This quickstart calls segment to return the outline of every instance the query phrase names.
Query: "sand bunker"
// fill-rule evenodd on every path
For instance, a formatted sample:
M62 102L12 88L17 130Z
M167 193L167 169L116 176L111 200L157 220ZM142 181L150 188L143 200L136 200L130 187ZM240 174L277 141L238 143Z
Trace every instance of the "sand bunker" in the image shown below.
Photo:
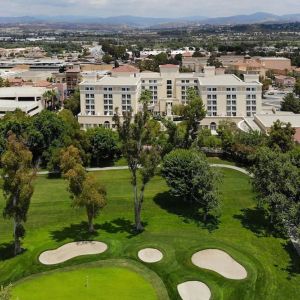
M210 290L207 285L201 282L197 281L189 281L179 284L177 287L180 297L184 300L209 300L211 296L211 294Z
M101 242L93 241L84 241L80 242L75 242L66 244L54 250L45 251L39 256L39 260L42 264L47 265L59 264L75 257L84 255L99 254L105 252L108 248L106 244Z
M241 280L247 277L247 271L242 265L237 262L229 255L225 252L221 250L215 249L205 249L207 250L200 251L196 253L192 256L192 261L196 266L214 271L225 277L229 279Z
M150 263L154 263L160 261L163 257L163 256L162 252L156 249L152 248L146 248L139 251L138 254L139 259L143 261L143 262Z

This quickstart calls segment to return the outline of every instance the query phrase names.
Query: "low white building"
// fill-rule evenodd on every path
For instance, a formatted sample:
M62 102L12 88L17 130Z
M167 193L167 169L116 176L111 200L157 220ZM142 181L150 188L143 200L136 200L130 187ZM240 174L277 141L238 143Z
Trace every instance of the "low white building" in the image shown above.
M0 88L0 116L4 115L8 112L13 111L17 109L20 109L31 116L36 114L43 110L44 106L43 99L43 94L48 90L47 88L26 86L19 87L6 87Z
M111 76L106 76L100 79L94 78L87 78L80 84L81 106L81 112L78 117L80 125L85 128L103 125L109 127L113 127L112 118L115 110L118 106L120 113L132 109L134 113L139 109L138 101L142 90L149 90L152 94L152 101L150 107L156 115L172 117L172 105L187 104L187 91L189 87L195 88L198 92L202 99L207 111L207 115L205 119L201 121L201 125L210 127L215 130L219 122L228 118L237 123L247 116L249 117L262 110L262 85L258 80L258 76L254 75L245 75L244 81L232 74L217 73L214 67L204 67L204 73L180 73L178 65L162 65L159 72L144 72L140 73L136 68L123 66L119 68L114 69Z

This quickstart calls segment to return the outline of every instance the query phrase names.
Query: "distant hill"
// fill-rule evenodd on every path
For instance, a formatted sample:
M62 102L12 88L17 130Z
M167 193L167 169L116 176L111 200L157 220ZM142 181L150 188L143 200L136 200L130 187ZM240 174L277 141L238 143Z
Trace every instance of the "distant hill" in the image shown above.
M226 17L209 18L202 16L195 16L176 18L164 18L140 17L127 15L121 16L108 17L104 18L103 17L69 16L70 15L62 16L34 16L12 17L0 17L0 24L15 24L26 23L30 24L39 23L71 23L91 24L114 25L124 25L132 27L150 27L171 24L175 25L198 24L223 25L253 24L258 23L277 23L296 22L300 22L300 14L276 15L263 12L257 12L257 13L246 15L237 15Z
M296 14L284 15L280 16L272 14L262 12L258 12L253 14L247 15L236 15L227 17L211 18L206 19L201 22L202 23L214 25L227 25L236 24L234 25L243 24L267 23L294 22L300 22L300 14Z

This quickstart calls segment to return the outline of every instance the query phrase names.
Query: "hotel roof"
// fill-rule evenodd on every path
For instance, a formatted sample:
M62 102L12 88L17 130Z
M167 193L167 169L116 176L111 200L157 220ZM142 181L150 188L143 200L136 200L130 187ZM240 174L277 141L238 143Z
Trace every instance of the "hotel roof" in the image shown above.
M7 97L26 97L26 96L30 97L35 96L39 96L49 89L47 89L43 87L36 87L26 86L23 86L19 87L4 87L0 89L0 97L4 98ZM1 99L0 101L1 103Z
M140 78L136 77L113 77L105 76L96 82L91 84L95 85L99 85L104 86L102 85L109 86L116 86L125 85L123 86L129 85L127 86L137 85L139 82ZM89 84L89 82L83 82L83 84Z
M231 86L229 85L236 86L243 86L250 85L250 86L254 84L255 85L259 84L258 82L254 82L246 83L240 79L236 76L232 74L223 74L221 75L198 77L200 84L200 85L209 86L207 85L226 86Z

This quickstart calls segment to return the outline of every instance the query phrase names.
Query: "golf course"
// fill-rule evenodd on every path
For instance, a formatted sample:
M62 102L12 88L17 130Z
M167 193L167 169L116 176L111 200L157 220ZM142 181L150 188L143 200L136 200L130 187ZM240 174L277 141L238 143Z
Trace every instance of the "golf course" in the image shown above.
M61 178L50 178L46 175L38 175L26 225L26 234L22 247L26 250L21 254L13 258L12 229L13 223L0 217L0 284L12 284L13 300L58 299L71 299L75 300L92 299L115 300L119 299L130 300L141 299L146 300L181 299L177 286L185 282L196 281L205 284L210 290L210 299L237 300L255 300L300 299L300 270L299 257L290 240L272 235L262 209L258 209L249 176L236 170L216 168L221 174L220 191L221 207L214 217L210 216L206 224L202 224L202 219L191 205L171 196L163 177L155 176L146 188L142 214L143 223L145 230L137 235L133 229L133 210L132 187L130 183L130 174L128 170L109 170L93 172L97 179L107 189L107 205L95 221L95 233L89 233L87 229L86 214L84 209L72 207L67 188L67 181ZM67 243L85 242L89 241L100 242L98 247L90 248L86 246L83 253L72 252L58 262L42 263L42 258L53 259L51 251L60 252ZM236 265L238 274L231 277L226 270L218 269L208 263L199 263L195 259L202 254L210 257L214 252L201 252L209 249L217 249L217 259L227 258L229 269L232 262ZM149 248L158 253L158 259L147 262L140 259L139 251ZM0 201L0 211L4 205L4 199L1 192Z

